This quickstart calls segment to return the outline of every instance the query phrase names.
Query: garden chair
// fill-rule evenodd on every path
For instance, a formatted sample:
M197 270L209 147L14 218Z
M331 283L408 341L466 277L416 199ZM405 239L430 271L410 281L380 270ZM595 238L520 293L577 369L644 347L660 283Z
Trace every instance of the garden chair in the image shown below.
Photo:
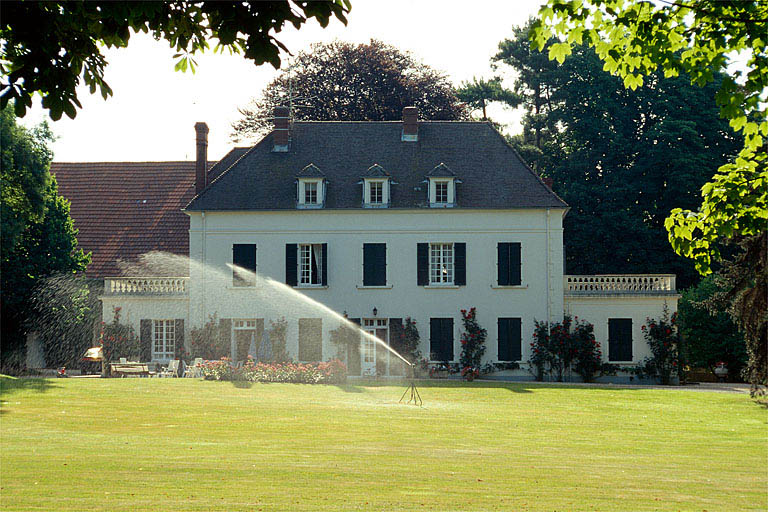
M193 362L185 368L183 376L191 378L197 378L201 377L201 366L204 358L195 358Z
M162 377L178 377L179 368L180 360L171 360L166 368L162 369L157 376Z

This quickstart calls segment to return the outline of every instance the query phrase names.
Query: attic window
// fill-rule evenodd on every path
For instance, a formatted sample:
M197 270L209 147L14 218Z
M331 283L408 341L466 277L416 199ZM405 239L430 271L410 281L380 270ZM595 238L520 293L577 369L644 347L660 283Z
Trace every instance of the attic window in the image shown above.
M448 181L437 181L435 184L435 203L444 204L448 203Z
M310 163L299 172L297 176L297 208L322 208L324 204L326 181L322 172L318 167Z
M430 178L429 181L430 206L436 208L446 208L455 206L455 184L456 180L452 178Z
M373 164L366 172L363 176L363 206L367 208L386 208L390 201L390 190L391 178L387 171L378 164Z
M304 204L309 205L314 205L318 204L318 182L306 182L304 186Z

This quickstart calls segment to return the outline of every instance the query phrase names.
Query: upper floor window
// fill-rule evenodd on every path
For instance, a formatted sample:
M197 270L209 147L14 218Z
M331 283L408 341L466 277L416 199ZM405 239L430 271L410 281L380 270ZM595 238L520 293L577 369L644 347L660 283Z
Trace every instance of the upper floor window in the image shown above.
M240 287L255 286L256 258L256 244L233 244L232 248L233 256L233 286Z
M440 204L444 204L448 203L448 181L439 181L435 183L435 203Z
M429 202L431 207L437 207L441 208L452 207L456 205L456 183L461 183L453 172L445 163L441 163L431 170L427 175L429 186Z
M379 205L383 203L383 187L384 183L380 181L372 181L369 186L369 203L373 205Z
M391 180L390 176L386 170L378 164L374 164L369 168L363 176L363 207L387 207L390 201L390 188Z
M327 286L327 280L328 244L323 243L319 244L286 244L286 284L293 286Z
M318 204L318 182L306 182L304 185L304 204L309 205L314 205Z
M430 285L453 284L454 278L454 265L453 244L430 244Z

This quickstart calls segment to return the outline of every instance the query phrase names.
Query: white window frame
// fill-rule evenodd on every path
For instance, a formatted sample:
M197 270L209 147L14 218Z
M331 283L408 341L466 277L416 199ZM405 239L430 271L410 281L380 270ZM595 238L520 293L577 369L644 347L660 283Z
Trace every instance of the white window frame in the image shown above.
M430 206L436 208L442 208L453 207L455 203L455 180L452 178L430 178L429 182ZM446 201L438 201L437 192L438 184L446 184Z
M447 243L439 242L429 244L429 286L453 286L455 281L455 255L453 243Z
M389 179L364 179L364 195L363 202L365 207L376 208L384 208L388 206L389 202ZM381 190L381 198L380 202L373 202L373 196L374 186L380 186Z
M321 287L323 282L322 269L323 263L322 244L308 243L303 244L297 244L297 284L301 287ZM312 269L312 260L313 256L316 260L317 274L313 274Z
M297 195L298 199L297 203L300 208L306 208L310 209L315 208L322 208L324 204L325 193L324 186L324 180L320 178L308 179L310 178L302 178L298 180L297 187ZM316 187L316 202L306 202L308 189L308 185Z
M152 360L163 361L172 360L175 356L175 344L176 340L175 325L175 320L170 319L153 319L152 340ZM161 350L158 352L158 342Z

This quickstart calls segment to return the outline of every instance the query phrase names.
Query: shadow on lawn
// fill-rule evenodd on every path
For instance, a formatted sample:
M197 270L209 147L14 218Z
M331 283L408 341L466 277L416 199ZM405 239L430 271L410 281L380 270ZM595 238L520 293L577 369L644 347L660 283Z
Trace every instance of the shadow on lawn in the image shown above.
M472 389L476 388L493 389L504 389L516 393L530 393L546 389L580 390L605 391L640 391L650 389L646 386L627 384L605 385L595 385L576 383L527 381L508 381L476 380L471 382L455 379L416 379L416 388L459 388ZM371 381L357 381L356 385L364 387L408 387L409 381L405 380L373 380ZM668 386L669 389L686 389L678 386Z
M32 391L41 393L49 391L53 389L61 388L61 386L54 384L54 380L39 378L20 378L4 376L0 376L0 398L3 401L15 393L26 391ZM8 412L6 405L0 406L0 414L4 414Z

